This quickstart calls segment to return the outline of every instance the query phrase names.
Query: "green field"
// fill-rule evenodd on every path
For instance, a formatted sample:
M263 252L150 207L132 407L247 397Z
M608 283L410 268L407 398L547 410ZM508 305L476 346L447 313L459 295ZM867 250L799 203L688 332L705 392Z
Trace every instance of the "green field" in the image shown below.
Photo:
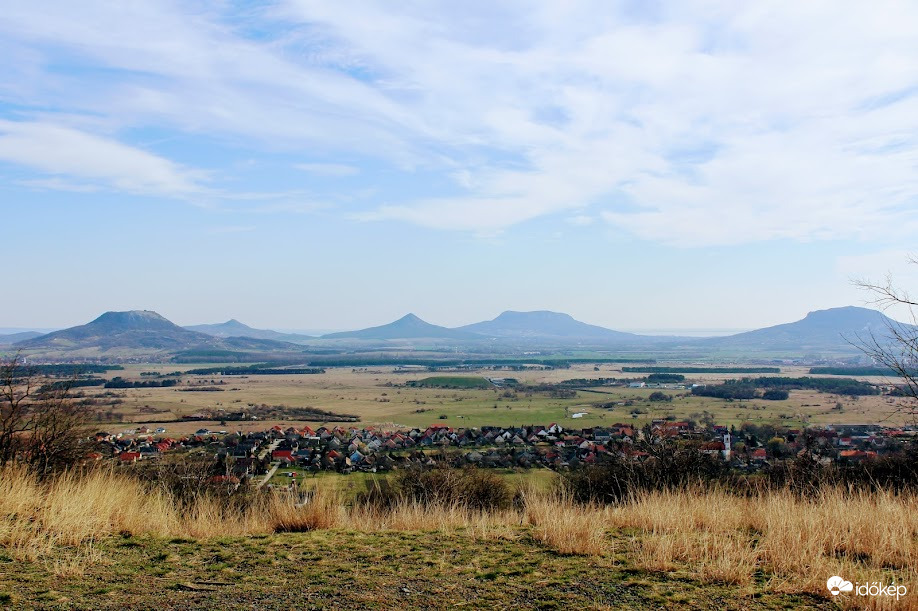
M655 389L599 386L579 389L571 396L553 396L549 393L510 387L435 388L412 386L426 379L483 380L487 377L504 377L508 371L480 370L477 375L430 375L426 372L402 372L389 368L329 368L325 374L245 376L182 376L182 387L125 389L109 393L100 388L78 388L86 397L99 397L101 411L110 411L111 420L100 420L100 427L119 431L131 424L162 422L204 410L239 411L257 405L297 408L309 407L360 416L359 426L422 427L439 424L457 427L504 426L559 423L570 429L624 422L642 424L656 418L701 420L707 414L717 422L728 425L746 422L782 424L791 427L835 423L899 422L905 417L886 419L905 400L881 396L853 398L807 390L794 390L787 401L744 400L733 401L692 395L689 389L662 389L673 400L653 402L648 399ZM522 385L555 384L569 379L642 377L621 371L621 366L602 364L550 370L512 372ZM127 365L125 370L109 374L138 379L141 371L170 372L195 366L155 365ZM736 374L690 374L685 382L720 383ZM264 429L269 421L233 421L219 427L235 430ZM169 434L187 434L199 428L199 422L165 424ZM220 392L182 392L186 388L207 387L213 380ZM786 376L806 375L806 368L787 368Z

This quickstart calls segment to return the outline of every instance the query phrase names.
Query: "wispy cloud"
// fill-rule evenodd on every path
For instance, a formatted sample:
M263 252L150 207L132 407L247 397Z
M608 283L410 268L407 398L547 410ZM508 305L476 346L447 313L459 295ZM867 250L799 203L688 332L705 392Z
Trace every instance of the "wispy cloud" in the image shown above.
M147 195L164 195L174 197L187 197L204 194L207 189L201 185L205 177L203 173L185 168L164 158L110 139L83 132L69 127L39 122L17 122L0 120L0 160L33 168L49 174L65 176L67 180L56 178L31 182L33 186L70 190L93 190L100 185L126 192Z
M386 205L363 217L396 219L444 229L490 230L594 203L606 221L648 239L683 245L726 244L782 238L800 240L855 238L891 231L905 234L916 229L918 102L909 68L918 52L912 29L918 22L918 8L898 2L839 7L828 2L711 8L705 1L655 9L586 2L535 5L524 13L504 4L490 12L441 7L438 12L345 7L292 1L293 12L332 31L338 43L402 91L411 91L410 100L431 136L455 145L450 154L459 163L477 145L498 163L467 165L457 172L468 192L455 196ZM498 159L510 153L515 162L504 168ZM614 206L623 199L632 204L626 213Z
M396 177L372 206L347 213L362 220L395 220L438 229L493 235L534 218L555 215L577 226L591 217L648 240L688 246L786 239L801 241L914 235L918 227L918 91L913 69L918 52L918 4L888 0L866 3L832 1L714 4L707 0L667 4L592 1L468 4L447 2L405 5L287 0L244 11L230 3L192 10L182 3L116 4L92 0L60 3L38 10L26 2L9 2L0 16L0 56L17 58L0 66L0 97L27 118L0 122L0 159L42 171L62 185L101 185L130 192L186 197L217 187L209 177L116 134L150 126L194 137L202 148L230 145L282 157L285 167L339 179L343 189L365 189L366 169L341 159L369 159L392 169ZM43 115L50 108L66 108L69 118L60 125ZM91 128L74 123L80 116L105 125ZM425 189L398 188L420 182L433 186Z
M593 224L595 219L593 217L586 215L575 215L565 219L568 224L576 226L587 226Z
M92 193L100 191L100 187L89 184L81 184L61 179L57 177L52 178L23 180L16 181L17 184L33 189L44 190L67 191L77 193Z

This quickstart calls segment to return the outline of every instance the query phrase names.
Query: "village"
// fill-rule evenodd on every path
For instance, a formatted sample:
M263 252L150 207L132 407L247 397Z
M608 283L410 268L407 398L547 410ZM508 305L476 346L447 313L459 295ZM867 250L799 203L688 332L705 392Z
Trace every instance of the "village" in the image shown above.
M859 462L897 451L918 434L916 427L885 427L877 425L832 425L804 430L745 424L737 428L713 424L699 425L690 421L656 420L642 428L620 422L607 427L568 429L558 424L503 427L458 428L434 424L425 429L395 430L333 426L274 426L258 432L230 433L202 428L192 435L172 439L163 427L155 430L144 427L118 435L100 431L94 436L98 449L89 456L91 460L111 459L123 464L181 456L181 452L205 453L226 471L226 478L242 483L281 471L296 469L301 472L331 471L346 474L357 471L375 473L414 466L429 467L440 465L511 469L544 468L563 471L616 459L645 460L647 444L670 440L722 459L738 470L753 472L808 452L824 464Z

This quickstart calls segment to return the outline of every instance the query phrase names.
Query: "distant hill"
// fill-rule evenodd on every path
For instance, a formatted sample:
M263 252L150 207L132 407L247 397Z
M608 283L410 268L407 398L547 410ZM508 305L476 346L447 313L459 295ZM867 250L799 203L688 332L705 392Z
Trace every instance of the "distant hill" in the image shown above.
M234 318L226 322L215 324L203 324L184 327L185 329L217 337L243 337L292 342L316 339L310 336L263 329L256 329L242 323Z
M467 340L482 339L480 335L471 332L444 327L427 323L412 313L407 315L389 324L355 331L341 332L323 335L321 339L352 339L375 340L417 339L444 339Z
M706 338L647 336L617 331L581 322L567 314L548 311L504 312L494 319L457 328L449 328L428 323L411 313L389 324L360 330L327 334L318 338L254 329L235 320L224 323L183 328L152 311L107 312L90 323L41 335L33 331L0 336L0 343L7 352L14 346L29 356L61 360L91 358L160 360L174 358L237 361L242 360L302 358L306 347L285 340L301 340L312 354L341 352L341 347L332 342L323 345L319 340L350 340L354 343L401 340L423 346L426 340L447 340L459 342L471 353L484 348L490 353L542 346L558 349L593 347L600 349L633 349L701 355L727 351L738 355L768 352L795 355L826 353L858 353L855 343L872 335L884 337L890 324L898 324L876 310L856 307L843 307L811 312L801 320L729 336Z
M25 332L20 332L9 334L0 335L0 345L10 345L42 336L42 333L31 331L27 331Z
M627 341L632 342L646 338L635 334L616 331L578 321L568 314L549 311L533 311L527 312L505 311L493 320L481 322L459 327L460 330L490 337L524 339L536 339L606 341Z
M699 344L721 347L728 347L743 350L794 350L798 351L837 350L856 353L857 349L852 343L857 343L861 339L868 339L872 333L879 338L888 336L888 326L900 324L878 311L860 307L848 306L810 312L801 320L728 336L700 340Z
M33 352L72 353L110 353L135 355L140 354L148 355L189 350L298 350L297 346L283 342L250 338L219 338L182 328L153 311L107 312L87 324L57 331L18 343L17 348Z

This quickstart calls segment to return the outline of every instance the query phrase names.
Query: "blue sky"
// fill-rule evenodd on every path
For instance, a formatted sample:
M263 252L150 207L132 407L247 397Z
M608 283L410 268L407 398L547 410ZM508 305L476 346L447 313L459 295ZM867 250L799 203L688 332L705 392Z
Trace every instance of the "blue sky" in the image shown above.
M866 302L851 278L892 276L902 286L918 286L916 270L905 264L918 228L918 5L912 2L529 2L98 2L11 2L0 13L0 216L15 296L0 306L0 327L61 326L82 323L109 309L154 309L182 325L237 318L258 327L336 329L381 324L411 311L433 322L454 326L492 317L505 309L555 309L612 328L750 328L794 320L813 309Z

